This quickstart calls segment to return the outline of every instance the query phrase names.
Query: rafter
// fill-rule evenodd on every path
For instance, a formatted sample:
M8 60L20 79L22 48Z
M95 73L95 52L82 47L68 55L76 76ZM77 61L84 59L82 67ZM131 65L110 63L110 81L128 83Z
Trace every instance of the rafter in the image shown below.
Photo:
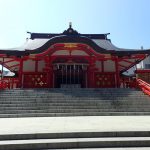
M126 62L130 64L134 63L134 62L127 60L123 59L122 61Z
M121 64L117 64L121 67L125 68L128 67Z
M7 69L15 67L21 65L19 64L14 64L16 65L9 66L9 68Z
M15 59L10 59L12 60L4 61L4 63L14 62L12 61L19 61Z

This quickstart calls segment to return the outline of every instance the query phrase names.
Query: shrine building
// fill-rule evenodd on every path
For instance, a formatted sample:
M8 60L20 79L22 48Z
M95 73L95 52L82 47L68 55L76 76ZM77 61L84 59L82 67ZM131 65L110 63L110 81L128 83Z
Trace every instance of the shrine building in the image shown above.
M6 67L11 71L15 73L15 77L8 78L4 77L2 72L1 76L1 80L4 80L7 84L11 84L11 88L61 88L65 87L98 88L109 88L120 87L122 83L122 74L126 71L134 66L143 60L150 55L150 50L146 49L143 50L139 49L133 49L119 48L113 45L108 37L108 33L104 34L82 34L73 29L70 24L69 28L62 33L58 34L48 33L30 33L30 37L23 46L17 48L9 49L0 49L0 61L2 66ZM3 73L3 67L2 68Z

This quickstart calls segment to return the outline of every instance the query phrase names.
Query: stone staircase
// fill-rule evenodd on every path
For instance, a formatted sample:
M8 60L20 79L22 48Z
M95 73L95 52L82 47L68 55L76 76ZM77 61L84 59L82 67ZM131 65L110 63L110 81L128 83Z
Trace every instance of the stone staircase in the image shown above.
M129 147L132 150L132 148L137 147L134 149L139 149L146 150L146 147L150 149L150 132L131 131L127 131L125 132L87 132L57 133L47 133L27 134L20 134L4 135L0 135L0 150L34 150L63 149L83 149L81 150L88 149L97 149L103 150L103 148L107 148L105 150L110 147L110 150L117 150L119 147L123 150L128 150Z
M102 131L96 130L93 133L90 129L85 131L86 130L80 132L75 130L71 127L72 131L68 132L64 130L60 130L60 126L63 125L63 128L66 124L68 130L69 125L65 122L65 124L60 121L57 132L45 132L41 133L40 129L30 133L30 128L34 129L36 127L29 123L26 125L27 118L10 118L13 117L36 117L31 121L36 122L37 118L43 120L39 117L49 117L53 118L57 123L56 118L62 119L63 117L67 121L71 121L68 116L73 116L72 118L77 119L76 123L81 127L81 123L78 119L82 118L81 116L88 116L88 121L89 125L91 120L90 120L89 116L95 117L97 116L106 116L119 115L113 117L123 117L122 115L150 115L150 97L146 96L140 91L133 89L119 89L115 88L109 89L71 89L66 88L62 89L28 89L6 90L0 90L0 118L1 124L5 121L10 124L4 125L6 131L7 127L12 127L4 134L0 133L0 150L33 150L64 149L64 150L71 149L93 150L97 149L102 150L145 150L150 149L150 131L142 129L144 130L139 130L131 131L128 129L125 131ZM18 120L21 124L22 128L22 132L15 131L17 126L19 129ZM52 128L54 122L50 122L49 128ZM96 120L97 123L102 120L102 117ZM11 124L13 119L16 124ZM3 125L2 124L0 130L2 131L5 129L2 129ZM11 119L7 122L6 119ZM80 116L79 118L75 117L76 116ZM27 133L24 131L28 131ZM134 116L127 116L132 117ZM49 118L46 119L50 120Z
M143 94L141 91L133 89L109 88L111 89L84 89L78 88L74 89L72 88L68 89L67 87L63 89L27 89L5 90L0 90L0 117L40 117L63 116L90 116L113 115L150 115L150 97Z

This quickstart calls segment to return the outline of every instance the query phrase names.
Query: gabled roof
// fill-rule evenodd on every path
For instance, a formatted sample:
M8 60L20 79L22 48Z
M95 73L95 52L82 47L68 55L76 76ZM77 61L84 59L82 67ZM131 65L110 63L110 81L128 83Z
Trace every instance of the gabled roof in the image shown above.
M15 55L19 56L24 55L35 54L40 53L44 51L48 48L54 44L59 43L80 43L89 45L94 50L98 53L103 53L116 55L121 56L135 54L150 54L150 50L148 49L143 50L139 49L131 49L119 48L112 44L110 40L111 39L106 38L109 33L103 34L81 34L79 33L71 27L70 27L62 33L58 34L36 33L27 32L31 34L31 35L30 39L27 40L25 44L20 47L16 48L8 49L0 49L0 54Z

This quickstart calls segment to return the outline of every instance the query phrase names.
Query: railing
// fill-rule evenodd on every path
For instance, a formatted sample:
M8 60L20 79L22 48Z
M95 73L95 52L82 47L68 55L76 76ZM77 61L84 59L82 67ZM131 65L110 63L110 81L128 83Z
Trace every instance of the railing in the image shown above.
M0 90L3 89L13 89L18 87L18 82L19 82L18 78L4 78L0 80Z
M140 89L146 94L150 96L150 84L149 84L146 82L140 79L136 79L137 84Z
M48 86L48 84L47 73L38 72L38 73L31 72L27 72L23 74L23 88L47 88Z
M123 88L137 88L136 79L137 78L131 77L124 77L126 78L121 78L120 81L120 87Z

